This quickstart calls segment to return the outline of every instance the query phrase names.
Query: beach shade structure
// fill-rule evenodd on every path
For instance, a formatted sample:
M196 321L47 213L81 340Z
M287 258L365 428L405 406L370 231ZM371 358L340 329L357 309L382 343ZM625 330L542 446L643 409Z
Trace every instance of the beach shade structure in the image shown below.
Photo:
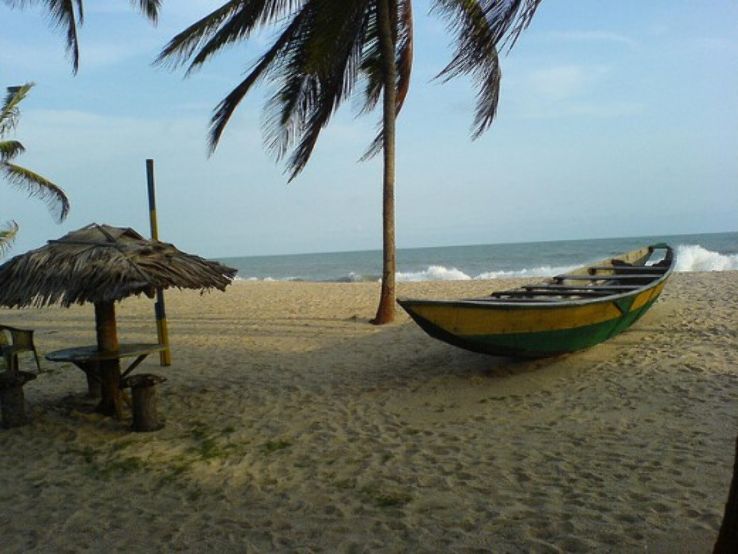
M76 304L93 303L95 310L97 348L99 352L113 353L119 350L115 314L115 302L133 295L144 294L153 299L157 289L174 288L224 291L234 278L237 270L195 255L184 253L168 243L147 239L132 229L99 224L92 224L54 240L50 240L45 246L14 257L0 267L0 305L11 308L38 307L57 304L66 307ZM106 359L102 355L98 366L102 400L98 408L102 413L120 418L122 414L122 395L120 389L120 358Z

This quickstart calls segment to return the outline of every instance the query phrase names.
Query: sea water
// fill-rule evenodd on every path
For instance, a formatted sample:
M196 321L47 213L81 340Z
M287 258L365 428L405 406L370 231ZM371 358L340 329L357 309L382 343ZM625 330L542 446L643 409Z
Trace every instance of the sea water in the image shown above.
M738 270L738 232L725 233L576 240L397 249L397 281L406 281L491 279L505 277L551 276L579 266L645 245L666 242L675 249L677 257L676 271L717 271ZM377 250L348 252L220 258L223 263L238 269L237 279L345 282L376 281L381 278L382 252Z

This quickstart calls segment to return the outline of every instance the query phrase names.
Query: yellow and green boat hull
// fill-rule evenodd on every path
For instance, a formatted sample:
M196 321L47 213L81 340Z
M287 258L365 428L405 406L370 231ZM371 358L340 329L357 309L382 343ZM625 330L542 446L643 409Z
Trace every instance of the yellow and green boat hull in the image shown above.
M421 328L433 337L459 347L478 352L496 355L534 357L552 356L588 348L613 337L628 328L650 308L663 290L665 280L659 280L649 287L627 294L609 296L600 300L585 300L562 303L507 303L472 300L446 301L422 300L397 300Z

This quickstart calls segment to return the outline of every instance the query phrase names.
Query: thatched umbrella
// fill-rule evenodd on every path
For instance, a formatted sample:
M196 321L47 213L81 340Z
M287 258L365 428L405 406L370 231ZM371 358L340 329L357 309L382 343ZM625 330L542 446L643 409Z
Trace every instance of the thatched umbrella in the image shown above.
M43 306L57 304L67 307L73 304L94 303L98 350L107 352L119 350L116 326L114 302L130 296L144 294L152 298L157 288L217 289L223 291L236 274L236 270L213 261L182 252L170 244L145 238L132 229L95 224L91 224L37 249L15 257L0 266L0 305L10 307ZM99 408L104 414L121 416L121 396L119 391L120 371L119 359L100 361L103 401Z

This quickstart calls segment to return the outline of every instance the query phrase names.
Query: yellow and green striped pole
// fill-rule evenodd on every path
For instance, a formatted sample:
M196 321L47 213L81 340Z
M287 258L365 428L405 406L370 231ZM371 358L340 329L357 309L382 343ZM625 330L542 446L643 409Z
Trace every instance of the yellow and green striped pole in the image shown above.
M160 352L160 366L171 366L171 352L169 346L169 340L163 290L157 288L156 295L155 311L157 327L158 342L167 348ZM158 228L156 210L154 174L154 163L153 159L147 159L146 164L151 234L152 240L158 240Z

